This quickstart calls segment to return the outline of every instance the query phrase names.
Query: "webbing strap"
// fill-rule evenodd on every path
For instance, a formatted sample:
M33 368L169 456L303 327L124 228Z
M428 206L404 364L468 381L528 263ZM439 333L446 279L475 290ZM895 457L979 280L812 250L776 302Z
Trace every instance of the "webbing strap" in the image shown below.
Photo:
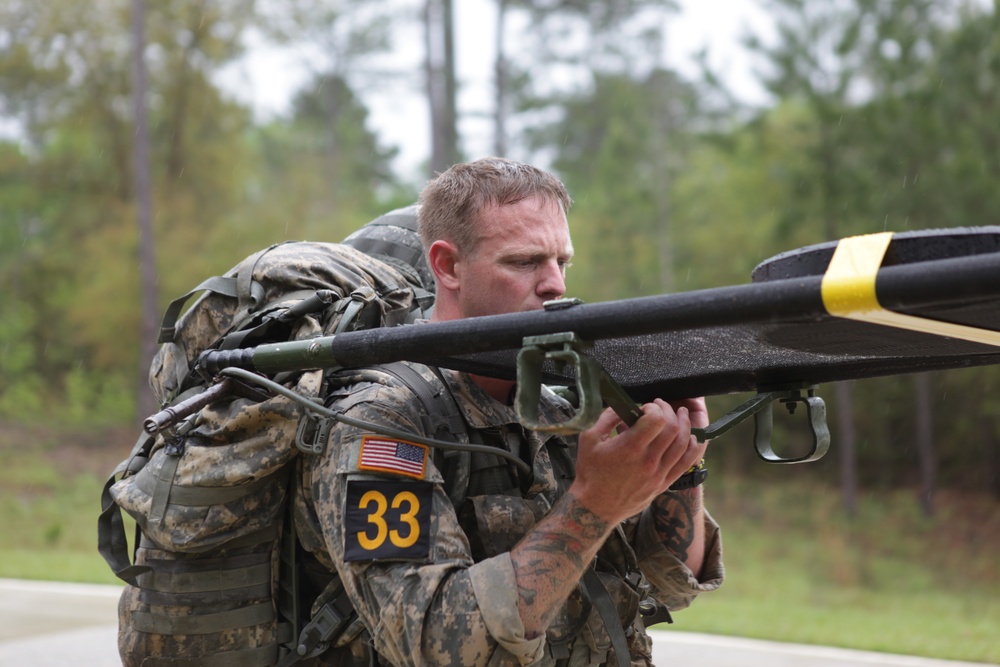
M197 560L199 567L206 569L224 569L244 567L270 561L270 550L263 550L247 553L240 553L218 556L210 556L198 555ZM145 560L154 568L161 571L181 572L190 571L191 563L188 559L163 558L157 553L164 550L144 534L140 538L140 547L151 551L146 556ZM230 549L229 543L225 548ZM165 553L171 553L168 549Z
M410 266L415 266L421 260L423 253L422 249L412 248L403 244L383 239L375 239L368 237L351 239L351 244L357 249L369 255L373 254L382 255L398 259Z
M239 312L234 321L240 321L263 300L264 292L262 285L252 280L253 272L258 259L265 253L276 246L272 245L244 259L236 269L236 275L213 276L203 281L196 287L185 294L175 299L168 305L161 323L157 344L173 342L176 331L176 324L186 303L195 293L205 290L233 298L237 298L239 302Z
M144 477L152 477L153 488L150 494L151 498L150 510L147 519L150 524L155 525L162 521L171 493L171 488L180 459L180 455L165 455L161 460L161 464L158 468L152 469L148 466L139 474Z
M209 634L268 623L275 619L273 604L269 601L262 603L214 613L185 616L169 616L147 612L134 612L131 617L134 629L141 632L169 635L196 635Z
M588 567L583 576L582 582L601 618L611 639L612 647L619 667L629 667L631 659L623 627L614 604L608 592L593 567Z
M395 362L380 366L386 371L395 376L417 396L424 408L428 418L428 433L437 434L442 427L458 441L468 437L468 431L457 405L445 385L439 390L413 368L403 362Z
M238 310L233 322L241 322L263 302L264 291L261 285L252 279L257 262L263 255L279 244L274 244L248 257L241 262L236 271L236 297L238 301Z
M157 343L164 343L173 342L176 330L176 323L186 302L197 292L205 290L231 297L236 297L236 279L228 276L214 276L205 280L196 287L185 294L173 300L168 306L161 322Z
M272 596L272 587L271 582L246 587L193 593L160 592L143 588L138 590L138 600L146 605L203 607L207 605L230 604L235 597L245 600L263 600Z
M228 503L258 491L274 479L269 476L263 476L249 483L233 486L184 486L176 484L172 484L169 489L169 504L188 507L195 506L205 506ZM135 482L138 489L144 493L155 497L157 490L165 482L163 473L157 475L140 473L136 478ZM160 471L169 465L165 461ZM177 467L175 463L171 472L175 471ZM180 457L170 457L176 459Z
M139 587L160 592L192 593L242 588L270 582L271 570L270 562L242 568L221 570L179 572L165 572L154 570L138 577Z
M303 316L323 310L329 303L330 290L296 290L284 294L277 300L268 305L267 311L260 311L261 320L257 325L239 329L248 324L242 319L234 318L232 329L222 337L218 345L218 349L234 349L246 346L245 340L253 344L269 338L271 328L278 324L286 324L294 321ZM295 301L291 306L283 307L283 305Z
M357 317L362 310L378 296L371 287L366 285L356 289L348 296L349 300L334 333L341 333L347 330Z
M408 314L407 323L414 323L417 319L424 318L428 318L436 299L436 293L424 289L415 287L412 289L417 306Z
M321 654L339 638L350 624L358 617L357 613L346 591L340 590L338 594L318 608L308 623L304 626L291 651L274 667L290 667L301 660L314 657ZM340 586L339 582L333 585Z
M143 660L142 667L269 667L275 663L278 652L276 643L262 647L241 649L195 658L148 657Z
M144 432L138 439L128 459L120 463L106 481L101 497L102 510L98 520L98 550L116 576L128 583L135 585L135 577L148 571L149 567L133 565L130 559L124 521L121 510L111 493L111 489L120 475L142 468L147 460L148 448L152 445L153 438Z

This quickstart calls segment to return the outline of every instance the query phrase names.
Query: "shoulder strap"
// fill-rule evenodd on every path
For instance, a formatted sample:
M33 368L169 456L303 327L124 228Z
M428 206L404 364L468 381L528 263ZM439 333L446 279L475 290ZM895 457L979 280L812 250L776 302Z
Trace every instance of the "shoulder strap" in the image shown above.
M358 615L335 572L334 577L322 593L323 603L316 606L315 613L295 635L297 639L294 646L288 646L288 650L275 667L291 667L304 659L319 655L335 642ZM433 384L407 363L396 362L379 366L378 370L395 378L410 389L421 402L425 432L439 438L455 442L468 442L467 428L455 401L443 380ZM466 461L466 465L457 467L465 470L464 486L455 482L455 476L445 472L448 494L456 508L462 500L468 483L469 452L453 451L444 453L446 462L452 456ZM294 555L289 559L283 559L282 577L288 579L288 572L295 572ZM280 589L292 592L298 587L294 581L283 581ZM294 529L291 537L286 533L283 537L286 546L296 541ZM294 519L289 516L288 525L294 528Z
M454 398L437 368L428 366L439 380L433 384L410 365L400 361L379 366L382 370L395 377L414 392L422 405L425 432L437 438L455 442L468 443L472 440L470 432ZM445 489L456 511L466 497L471 477L471 455L469 451L450 450L439 453L439 461L445 481Z
M433 384L409 365L402 362L393 362L379 367L396 378L415 393L424 408L425 432L457 442L468 442L468 430L457 404L443 380ZM439 371L432 367L427 367L432 369L440 379Z

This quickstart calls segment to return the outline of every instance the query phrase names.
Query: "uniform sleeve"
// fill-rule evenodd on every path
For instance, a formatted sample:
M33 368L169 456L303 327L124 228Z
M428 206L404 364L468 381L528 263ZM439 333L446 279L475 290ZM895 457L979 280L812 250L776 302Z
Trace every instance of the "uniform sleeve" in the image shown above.
M473 564L469 545L442 485L442 478L430 460L422 479L358 469L361 443L370 432L340 424L332 431L327 450L307 465L303 482L310 487L313 507L325 545L357 611L371 633L375 650L393 665L528 665L543 655L543 638L525 640L523 624L517 611L517 592L509 553ZM369 534L387 543L390 553L378 552L378 557L359 559L356 553L345 560L347 544L358 541L344 525L357 510L347 505L350 487L384 489L386 483L400 485L407 498L429 499L430 511L400 528L389 511L376 517ZM413 433L419 420L410 401L400 402L389 388L375 386L344 410L349 417L390 425ZM391 552L394 534L400 543L409 543L416 530L427 533L428 541L421 554Z
M639 517L635 540L635 546L640 568L651 585L653 597L673 611L687 608L700 593L716 590L721 586L725 575L722 559L722 541L719 526L706 509L705 514L705 557L700 579L658 540L648 512L643 512Z

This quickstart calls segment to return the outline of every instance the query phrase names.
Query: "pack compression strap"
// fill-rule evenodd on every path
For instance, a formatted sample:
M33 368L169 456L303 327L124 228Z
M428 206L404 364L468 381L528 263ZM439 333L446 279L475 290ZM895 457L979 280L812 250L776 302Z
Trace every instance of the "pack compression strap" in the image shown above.
M613 602L603 583L593 567L588 567L583 576L582 582L605 626L612 642L612 648L615 654L618 667L629 667L631 660L627 642L621 622Z

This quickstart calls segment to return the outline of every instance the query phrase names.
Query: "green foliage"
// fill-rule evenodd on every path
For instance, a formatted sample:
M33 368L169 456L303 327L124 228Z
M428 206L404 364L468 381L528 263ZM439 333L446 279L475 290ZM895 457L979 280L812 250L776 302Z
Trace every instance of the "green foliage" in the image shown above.
M15 414L36 418L40 417L43 405L43 379L37 372L37 350L29 335L34 327L34 314L27 304L11 299L5 299L0 305L0 376L8 379L0 385L0 414Z
M792 175L800 162L803 145L807 140L800 128L802 108L791 104L777 109L757 126L734 131L725 137L710 137L693 150L673 189L677 235L678 276L684 289L692 289L746 283L754 266L777 253L823 240L818 215L802 204L801 182ZM793 215L789 209L800 206L801 214Z
M775 41L756 46L774 101L765 108L722 117L707 104L714 89L662 68L658 30L670 2L509 2L511 16L533 12L532 33L511 56L522 124L530 123L521 145L549 158L577 201L570 216L577 256L569 275L570 294L594 301L744 283L755 265L777 253L846 235L877 231L990 223L1000 204L1000 176L998 13L990 6L962 2L862 0L830 4L783 0L767 3L781 27ZM417 196L392 174L393 149L380 145L358 92L388 80L375 57L387 50L390 21L414 19L387 2L261 4L246 0L206 2L147 3L155 240L160 306L263 246L289 239L337 240L370 219ZM130 16L122 3L10 2L0 3L0 109L18 131L0 147L0 420L37 421L56 413L67 422L127 420L138 359L140 319L131 136ZM963 415L935 425L940 484L1000 491L1000 416L987 388L1000 381L996 368L935 373L932 388L941 416ZM214 81L220 67L240 54L247 29L264 25L267 34L315 48L317 66L286 117L257 123L248 109L225 97ZM910 378L888 378L854 385L862 481L879 489L915 483L913 389ZM815 474L830 480L838 475L836 462L817 465ZM553 67L572 74L554 86Z
M0 4L0 105L18 123L19 141L0 143L0 276L4 289L0 366L6 379L0 391L0 418L31 420L58 405L66 420L104 422L126 420L134 405L130 387L138 359L140 322L136 219L131 167L132 147L129 13L119 4L101 3L83 12L79 3L9 3ZM147 55L158 286L161 307L205 277L225 271L244 256L271 243L302 238L337 240L384 210L382 199L413 199L398 187L388 166L394 152L379 147L366 125L366 112L341 78L319 75L313 92L300 95L296 117L261 128L253 125L250 111L226 99L213 79L219 67L240 53L244 31L257 20L252 0L233 0L208 4L192 1L147 4Z
M18 539L6 542L0 550L0 562L4 563L2 576L11 577L114 584L116 580L97 552L95 522L102 483L100 475L109 473L114 447L94 450L89 447L79 448L70 444L106 437L107 433L88 430L19 429L4 424L0 430L0 518L6 535L16 535ZM128 443L119 443L119 459L127 455Z
M127 378L107 373L97 373L78 367L66 373L64 380L64 394L65 408L63 412L64 423L77 425L104 426L126 423L134 413L134 399L131 386Z
M690 609L676 615L676 629L991 663L1000 659L993 631L1000 619L1000 577L995 566L996 538L1000 513L994 501L954 492L941 499L941 512L932 520L920 515L909 493L883 490L864 494L855 520L846 520L835 489L802 478L806 466L783 467L764 484L758 475L765 466L757 462L734 475L715 474L707 491L710 510L723 527L728 581L719 592L701 597ZM962 536L970 530L979 536L973 542Z
M670 211L669 187L686 152L688 140L683 131L693 114L694 97L691 89L672 73L656 70L641 82L619 74L595 74L592 88L562 100L564 112L560 120L532 133L533 145L557 147L553 167L561 175L577 202L571 218L578 255L569 277L572 292L592 302L671 291L674 283L673 247L676 225Z

